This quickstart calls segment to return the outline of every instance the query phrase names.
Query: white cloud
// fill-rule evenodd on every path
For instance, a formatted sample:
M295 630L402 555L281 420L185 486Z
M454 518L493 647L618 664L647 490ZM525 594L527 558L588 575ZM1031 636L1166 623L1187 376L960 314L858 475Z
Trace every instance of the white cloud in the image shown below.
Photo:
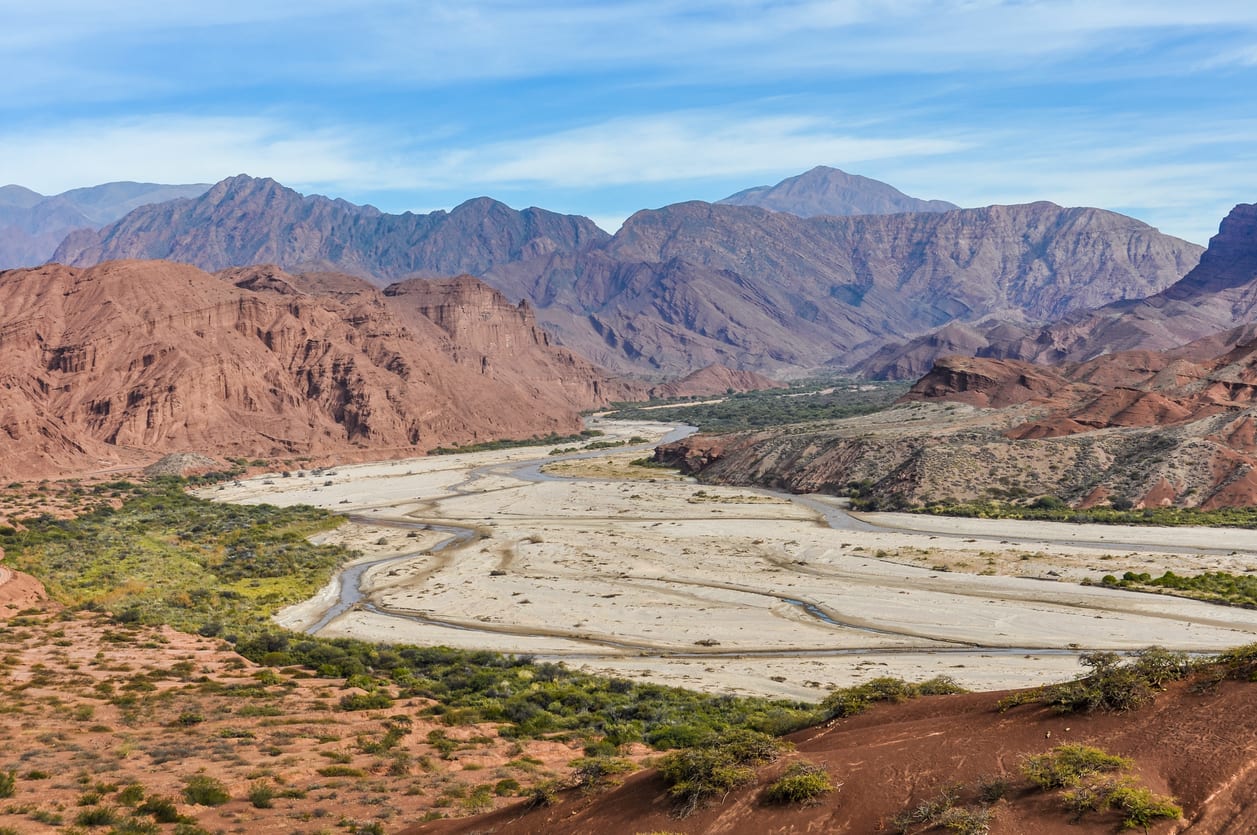
M130 180L165 182L212 182L240 172L272 177L287 183L380 181L384 176L355 137L326 131L312 130L263 118L212 118L151 116L137 119L74 122L43 131L26 130L0 135L0 177L48 193L109 181Z
M793 169L805 169L824 161L858 162L884 158L944 154L965 148L965 143L945 138L900 138L858 137L818 118L797 116L740 118L733 114L688 113L618 119L522 141L493 143L447 156L441 168L466 181L488 183L541 183L562 187L588 187L636 183L667 182L747 175Z

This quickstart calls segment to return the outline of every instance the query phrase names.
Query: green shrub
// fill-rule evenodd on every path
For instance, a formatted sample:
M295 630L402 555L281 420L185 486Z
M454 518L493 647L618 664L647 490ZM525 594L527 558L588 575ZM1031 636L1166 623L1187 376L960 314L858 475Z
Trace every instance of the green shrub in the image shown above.
M248 794L248 799L255 808L262 809L272 808L274 798L276 793L274 787L268 782L264 780L258 780L251 784Z
M97 806L86 808L76 816L75 821L78 825L92 827L114 825L118 820L118 812L113 806Z
M365 776L365 772L361 769L346 765L334 764L317 769L317 773L325 777L345 777L356 778Z
M0 771L0 798L9 798L14 795L16 786L16 776L14 771Z
M921 696L958 694L968 692L948 676L938 676L919 683L909 683L900 678L884 676L854 686L833 691L821 702L821 713L824 720L848 717L862 712L876 702L898 702Z
M988 835L994 812L988 808L976 808L954 807L947 810L939 817L936 825L959 835Z
M137 809L138 813L151 815L159 823L177 823L180 818L177 807L172 799L164 797L148 797Z
M231 798L226 786L219 780L207 775L194 775L186 780L183 796L188 803L205 806L218 806L227 803Z
M1097 774L1121 771L1131 767L1131 761L1126 758L1106 753L1100 749L1079 744L1064 744L1043 754L1024 757L1021 764L1021 770L1024 777L1040 788L1047 789L1075 786L1085 777Z
M827 771L821 766L808 762L799 762L791 765L784 775L766 788L763 795L764 802L774 804L805 804L815 802L820 796L833 790L834 787Z
M597 756L578 759L571 762L577 787L590 791L596 790L620 784L620 776L637 770L638 766L631 760L623 758L606 756Z
M674 752L659 760L658 770L669 787L669 793L677 803L677 814L687 816L708 802L754 780L753 766L776 760L785 744L764 734L743 730L731 732L727 741L718 737L709 738L699 747Z

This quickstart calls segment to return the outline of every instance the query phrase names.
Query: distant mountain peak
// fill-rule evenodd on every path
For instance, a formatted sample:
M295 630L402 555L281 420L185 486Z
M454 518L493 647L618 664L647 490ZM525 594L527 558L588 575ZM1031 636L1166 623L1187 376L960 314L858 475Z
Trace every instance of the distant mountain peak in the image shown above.
M824 215L840 216L916 212L945 212L960 208L954 204L940 200L926 200L912 197L883 182L828 166L819 165L806 172L786 179L772 186L758 186L737 193L716 202L731 205L755 206L805 217Z

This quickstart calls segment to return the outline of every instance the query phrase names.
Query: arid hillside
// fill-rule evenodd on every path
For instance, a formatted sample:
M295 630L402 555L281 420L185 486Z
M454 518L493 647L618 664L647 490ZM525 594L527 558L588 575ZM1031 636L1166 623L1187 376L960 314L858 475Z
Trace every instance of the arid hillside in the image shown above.
M553 346L527 306L509 304L500 294L472 278L406 282L381 293L348 277L294 276L269 267L235 270L216 276L189 266L157 261L121 261L84 269L55 265L0 274L0 384L6 392L0 411L0 474L5 480L147 462L167 452L190 451L247 457L416 454L444 444L573 432L579 428L578 409L642 395L638 386L618 381L566 350Z
M1174 683L1151 704L1129 713L1062 714L1030 704L999 712L1000 693L936 696L883 706L794 735L795 750L756 768L748 784L716 796L691 816L677 817L677 805L659 771L646 771L601 794L568 793L554 806L531 809L522 804L471 820L430 822L404 830L407 835L426 833L583 835L587 833L728 833L732 835L772 835L957 832L1003 835L1097 835L1119 831L1128 813L1119 808L1088 808L1088 803L1101 804L1108 785L1175 799L1183 814L1149 819L1146 831L1160 835L1184 831L1204 835L1247 835L1257 827L1257 759L1251 743L1257 732L1257 701L1248 682L1222 681L1212 685L1199 681ZM1083 745L1130 760L1127 766L1080 781L1092 789L1040 788L1023 774L1024 759L1053 751L1061 745ZM827 773L832 789L804 802L772 802L771 785L801 762Z

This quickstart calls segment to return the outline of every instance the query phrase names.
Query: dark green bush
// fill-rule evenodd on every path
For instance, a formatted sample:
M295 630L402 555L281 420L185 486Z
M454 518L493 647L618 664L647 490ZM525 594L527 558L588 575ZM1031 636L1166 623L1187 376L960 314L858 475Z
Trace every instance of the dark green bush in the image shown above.
M1021 771L1024 777L1039 788L1050 789L1077 785L1086 777L1098 774L1123 771L1131 766L1131 761L1126 758L1106 753L1100 749L1079 744L1064 744L1043 754L1024 757L1021 764Z
M218 806L227 803L231 798L226 786L219 780L207 775L194 775L186 780L183 796L188 803L205 806Z

